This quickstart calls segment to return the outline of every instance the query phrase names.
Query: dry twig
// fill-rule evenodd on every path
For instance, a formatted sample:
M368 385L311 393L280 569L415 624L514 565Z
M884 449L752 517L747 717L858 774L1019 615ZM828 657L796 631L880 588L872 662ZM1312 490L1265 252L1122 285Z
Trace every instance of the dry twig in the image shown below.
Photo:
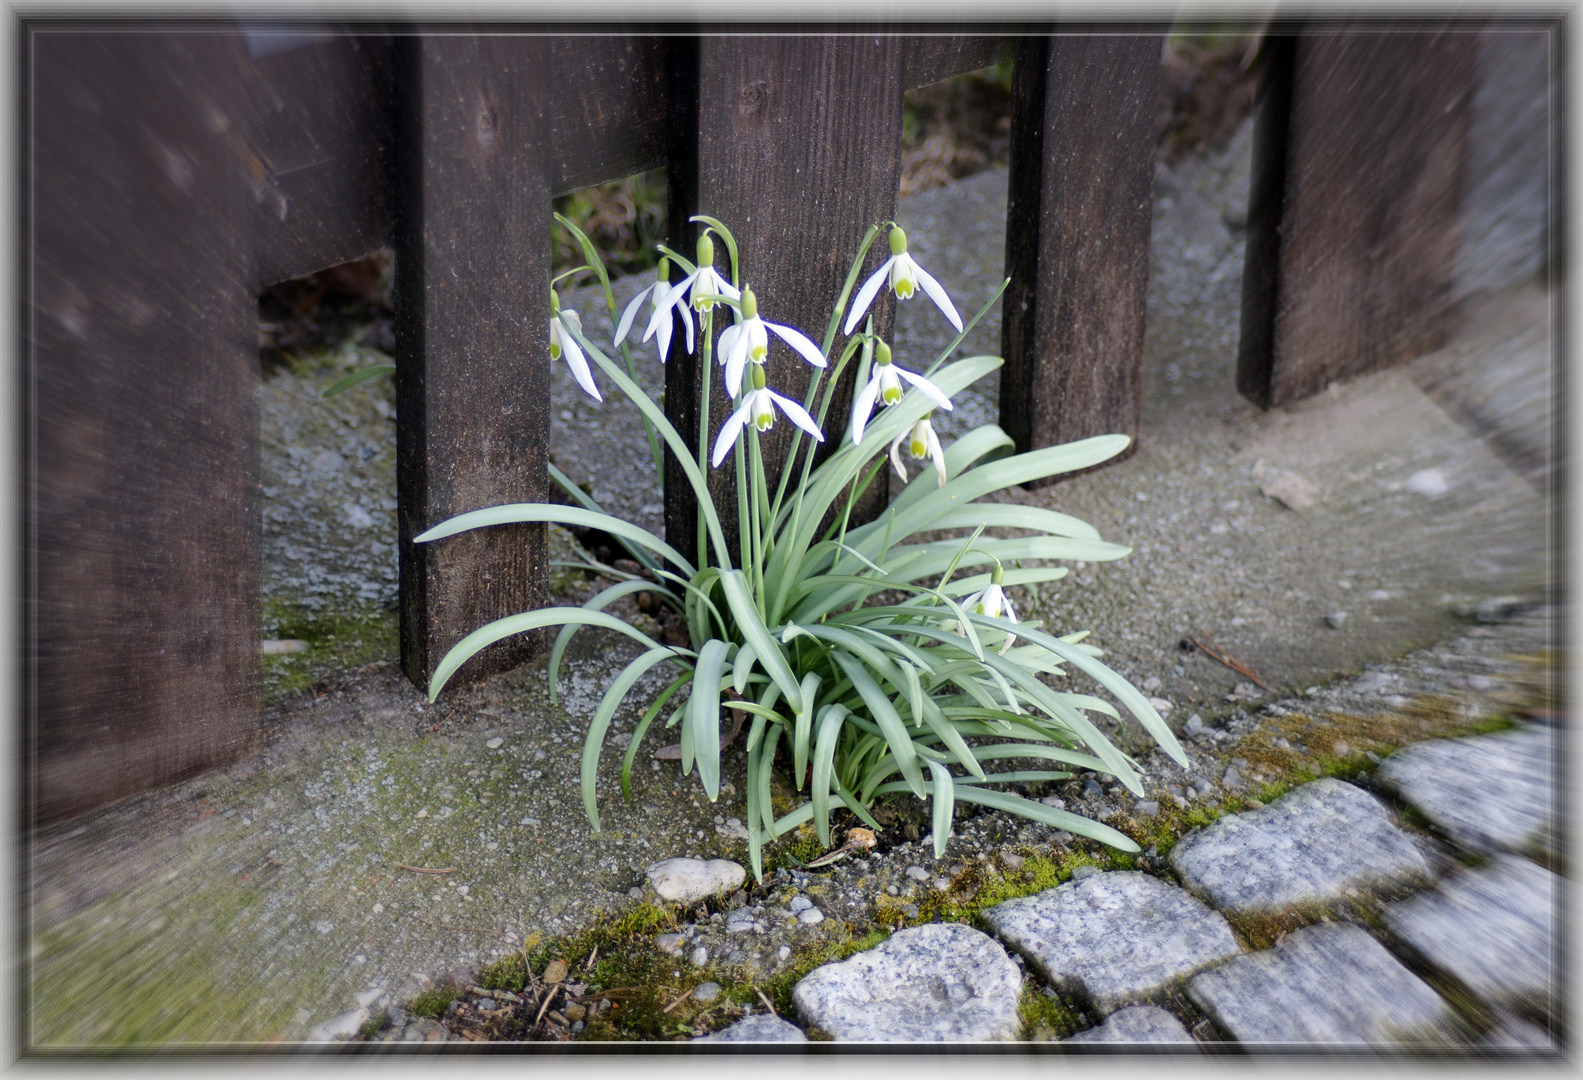
M457 868L453 867L440 869L424 868L399 863L395 864L398 868L410 871L427 874L445 874L456 872Z
M1213 659L1232 670L1246 677L1268 692L1271 688L1265 683L1250 669L1220 648L1209 635L1200 629L1199 633L1203 640L1189 636L1186 640Z

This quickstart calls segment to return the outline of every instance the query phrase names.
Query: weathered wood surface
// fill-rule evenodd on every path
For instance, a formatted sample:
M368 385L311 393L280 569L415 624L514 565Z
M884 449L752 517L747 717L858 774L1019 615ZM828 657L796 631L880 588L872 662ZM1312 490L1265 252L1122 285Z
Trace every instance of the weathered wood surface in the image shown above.
M1266 408L1294 401L1322 389L1333 380L1355 376L1438 349L1449 330L1451 285L1460 226L1460 203L1477 43L1476 27L1454 26L1435 31L1389 33L1309 31L1279 43L1273 53L1256 132L1237 384L1242 395Z
M1022 452L1105 433L1138 434L1152 201L1153 161L1162 38L1152 34L1030 37L1021 41L1014 68L1011 166L1008 197L1006 273L1012 280L1002 300L1001 424Z
M678 137L691 142L676 147L670 170L672 247L691 256L699 229L686 220L701 211L730 226L739 245L744 281L753 286L763 319L798 328L819 344L866 226L894 217L900 171L900 138L907 43L902 37L809 37L699 38L696 62L696 124L681 123ZM716 366L702 374L697 356L687 357L680 333L673 335L666 382L667 413L691 444L697 445L700 374L711 382L709 448L731 409ZM772 334L766 373L770 388L801 403L815 369ZM673 482L666 490L667 534L693 547L695 505L690 488ZM822 459L846 436L856 363L843 378L826 417ZM737 539L735 471L729 459L708 477L729 541ZM761 440L768 480L773 488L797 428L782 417ZM877 333L889 337L895 299L885 293L873 306ZM886 495L882 471L859 511L871 515ZM870 250L866 272L889 256L883 235ZM729 257L721 243L716 256L721 273L729 274ZM838 334L830 353L838 357L846 338Z
M259 589L257 329L246 228L250 198L235 178L244 164L228 134L238 123L246 58L235 35L128 35L34 31L24 52L26 176L24 398L26 661L23 686L30 826L52 820L231 761L247 749L259 722L258 663Z
M397 40L397 295L397 436L402 665L409 678L424 686L450 646L493 619L542 606L547 571L543 524L495 526L416 546L411 538L451 516L504 503L542 501L547 493L550 160L545 151L550 133L544 88L550 72L549 40L543 37L434 35ZM462 669L459 680L505 669L528 657L533 641L520 635L493 646Z

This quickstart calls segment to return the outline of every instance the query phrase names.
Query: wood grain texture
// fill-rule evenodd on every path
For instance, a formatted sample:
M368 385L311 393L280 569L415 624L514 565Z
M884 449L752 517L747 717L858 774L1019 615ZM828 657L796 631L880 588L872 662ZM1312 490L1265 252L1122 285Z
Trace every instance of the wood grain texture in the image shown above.
M231 35L142 35L66 32L40 24L24 27L26 249L24 258L25 526L25 709L31 827L237 759L250 748L258 729L259 589L257 328L249 279L244 188L232 181L239 163L226 129L242 121L234 109L244 57Z
M543 86L549 69L548 40L539 37L438 35L397 40L399 161L397 201L397 434L402 666L408 677L423 686L452 644L489 621L543 605L546 564L543 525L501 525L418 546L412 537L454 515L503 503L544 500L549 391L548 320L549 127ZM492 647L457 673L462 681L516 665L529 655L534 642L519 636Z
M292 38L272 47L267 36L251 34L243 40L250 46L237 104L244 121L226 135L235 142L253 215L256 250L254 276L256 289L365 255L391 243L392 203L392 39L378 35L329 35L299 43Z
M685 225L690 214L702 212L718 218L733 230L741 250L744 280L753 286L764 319L796 327L819 343L866 227L894 216L899 180L905 37L705 37L696 44L696 126L680 122L670 175L672 246L691 254L698 227ZM687 356L674 335L665 388L668 414L690 443L697 442L698 360ZM773 335L766 373L770 387L800 403L814 370ZM666 491L667 534L690 553L695 543L694 504L690 488L671 482ZM729 539L736 539L735 472L729 460L708 478ZM826 420L826 454L848 428L855 363L839 386ZM789 447L794 425L782 418L762 440L772 487ZM715 367L710 415L710 445L731 408ZM883 294L873 307L877 332L888 338L895 299ZM885 500L883 471L860 507L870 517ZM882 236L870 251L866 270L877 267L889 254ZM675 91L682 117L688 104L684 85ZM720 244L716 258L724 273L728 259ZM830 352L837 357L846 339L838 335ZM675 70L687 70L684 56Z
M549 88L551 121L552 193L558 196L583 187L614 180L665 165L669 127L665 37L570 33L552 38L550 47L553 76Z
M1460 226L1460 200L1477 44L1476 27L1453 26L1434 31L1390 33L1309 31L1284 45L1257 130L1255 157L1256 196L1250 204L1242 341L1239 346L1238 389L1247 398L1269 408L1321 391L1328 383L1392 365L1440 347L1451 325L1450 290Z
M1007 36L942 32L944 27L912 36L908 39L905 78L905 89L912 90L987 67L1014 57L1017 39Z
M1011 171L1009 179L1006 271L1012 280L1003 300L1001 424L1022 452L1106 433L1138 434L1152 201L1155 109L1158 95L1161 39L1153 34L1032 37L1022 39L1014 68Z

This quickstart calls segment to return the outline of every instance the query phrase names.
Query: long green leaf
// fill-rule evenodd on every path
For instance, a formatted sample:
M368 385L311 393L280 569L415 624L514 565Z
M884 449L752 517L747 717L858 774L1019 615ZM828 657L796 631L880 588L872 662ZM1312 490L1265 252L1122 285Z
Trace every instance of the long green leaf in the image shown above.
M622 620L602 612L593 612L574 607L550 607L506 617L489 623L468 635L449 650L438 666L429 684L429 698L432 702L449 679L462 664L487 646L512 635L543 627L575 622L606 628L628 636L651 649L664 647ZM676 656L692 656L688 650L671 649Z
M700 780L710 801L718 800L720 773L720 700L721 678L728 651L728 643L719 639L709 639L701 648L696 663L689 718L693 749L697 762ZM688 769L684 760L683 771Z
M327 398L338 396L353 387L374 378L387 375L394 375L396 368L395 363L381 363L365 368L342 377L324 391L322 397Z
M956 787L955 796L959 801L974 803L1010 813L1093 839L1125 852L1137 852L1141 849L1135 842L1116 830L1098 822L1026 799L1011 793L997 791L972 785ZM876 791L876 795L899 793L908 789L904 782L892 782L880 786Z
M917 796L923 797L924 782L912 741L892 703L861 663L840 651L831 653L833 659L852 682L874 720L878 724L903 776Z
M828 848L830 844L829 815L833 760L843 721L848 712L844 705L831 704L820 711L817 737L813 757L811 783L811 795L815 825L822 845Z
M592 830L597 833L600 829L596 795L596 781L598 761L605 737L615 712L637 681L653 667L667 660L675 659L675 655L670 648L659 648L648 651L626 666L611 683L604 695L586 734L581 758L580 783L583 805Z
M582 605L584 609L601 611L620 598L641 591L653 591L675 598L669 591L645 581L638 580L618 583L600 592ZM572 637L583 624L573 624L569 623L560 630L552 647L548 663L547 680L551 704L558 700L558 671L565 652Z
M621 771L621 788L623 799L629 802L631 797L630 782L631 768L639 746L648 729L672 696L682 687L691 681L693 673L690 668L670 683L651 704L635 727L624 754Z
M722 569L720 579L727 602L740 631L755 650L757 661L781 690L795 713L803 711L803 703L798 683L792 672L779 643L774 640L761 618L741 571Z
M522 503L501 505L469 512L448 519L414 538L414 543L426 543L476 528L512 523L547 522L600 529L641 544L659 553L690 575L695 572L690 563L664 541L643 529L610 515L559 504L539 503Z
M551 480L583 508L596 513L607 513L602 506L568 476L552 463L547 463L546 467ZM641 544L636 544L618 535L616 539L634 560L648 570L658 572L661 568L659 563Z
M813 715L817 702L818 689L822 680L820 674L811 671L804 675L800 689L805 708L796 713L793 740L793 760L794 788L802 790L809 753Z
M949 769L930 759L927 763L933 778L931 789L933 846L935 859L943 856L950 833L955 802L953 781Z

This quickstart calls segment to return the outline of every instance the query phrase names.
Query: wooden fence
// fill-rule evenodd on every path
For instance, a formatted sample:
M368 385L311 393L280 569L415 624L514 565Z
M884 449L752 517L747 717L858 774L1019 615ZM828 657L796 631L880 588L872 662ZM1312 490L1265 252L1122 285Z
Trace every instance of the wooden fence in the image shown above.
M669 168L671 243L687 250L689 214L705 211L734 223L763 306L792 325L820 324L862 227L895 215L904 92L1010 57L1015 61L1001 422L1023 449L1115 430L1137 435L1162 26L1093 27L1068 35L1047 26L995 27L983 34L848 27L837 33L678 34L673 29L544 33L532 27L369 27L92 26L38 19L23 23L26 669L30 822L44 822L238 758L259 732L259 408L256 297L263 286L394 245L398 257L398 476L402 667L421 684L450 644L484 621L541 603L546 572L543 527L499 528L415 548L412 535L462 510L546 497L548 220L552 196L662 165ZM1466 128L1466 33L1379 40L1368 34L1280 40L1260 131L1239 389L1262 404L1288 401L1336 377L1406 356L1433 338L1448 265L1432 234L1454 224L1456 161ZM666 399L681 432L692 432L697 365L673 355ZM503 643L471 666L474 676L520 663L528 643ZM792 239L830 259L793 269L769 257ZM690 531L689 492L667 491L667 526ZM1412 203L1381 198L1386 186L1418 181ZM1367 321L1335 317L1367 296ZM711 478L729 509L730 469ZM893 306L880 303L876 323L888 335Z

